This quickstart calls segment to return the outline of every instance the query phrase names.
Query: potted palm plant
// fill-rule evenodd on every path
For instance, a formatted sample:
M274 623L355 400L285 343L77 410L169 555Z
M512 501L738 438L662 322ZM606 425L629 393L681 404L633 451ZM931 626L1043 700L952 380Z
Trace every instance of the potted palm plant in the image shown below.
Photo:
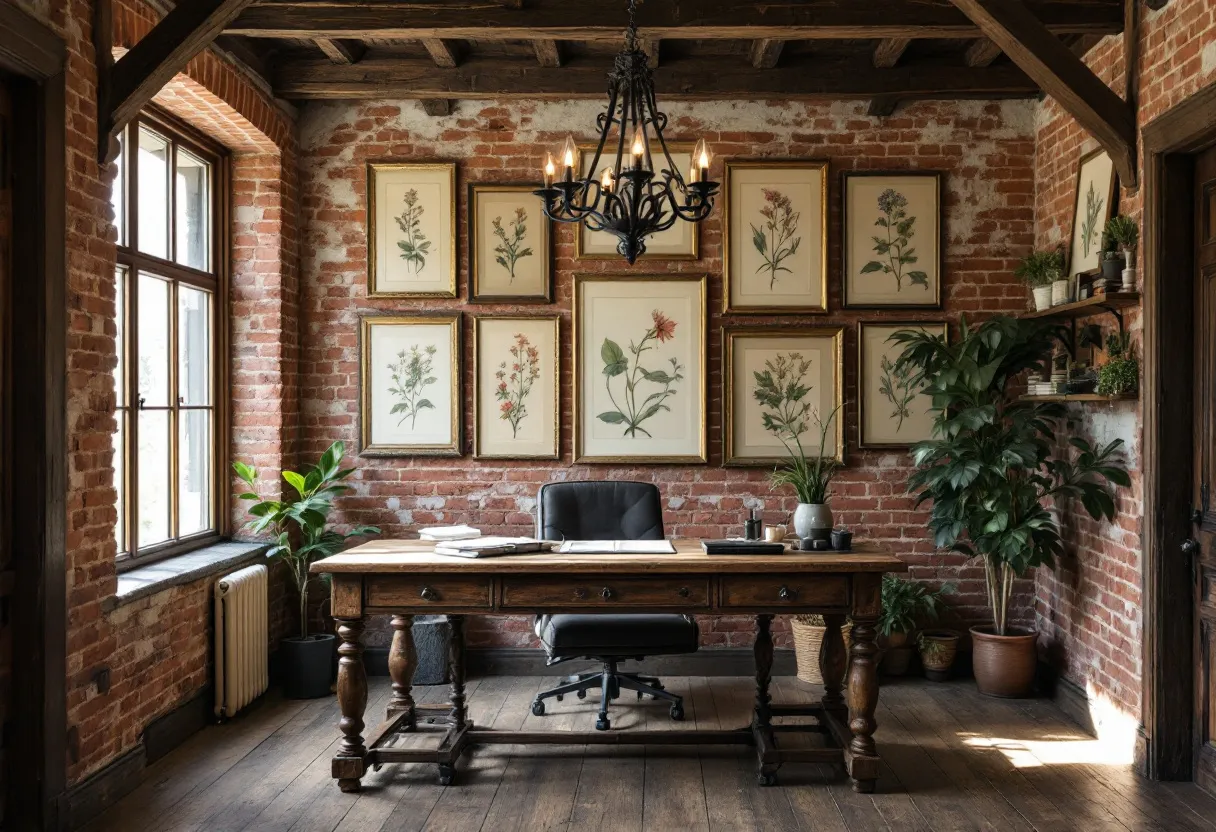
M1097 448L1078 436L1069 439L1067 452L1056 444L1055 426L1066 415L1063 404L1020 400L1013 389L1023 372L1042 369L1043 358L1051 353L1059 329L1041 320L999 316L972 328L963 319L960 338L954 343L920 332L904 330L891 337L904 347L896 365L910 370L932 399L933 438L913 446L913 458L918 469L909 480L909 489L917 493L917 504L932 501L929 523L936 545L982 559L993 624L971 627L975 675L981 693L1002 696L1027 695L1035 677L1037 632L1013 625L1018 613L1009 609L1015 580L1041 565L1051 566L1064 549L1058 519L1049 506L1074 498L1093 519L1114 519L1115 507L1110 486L1131 484L1127 472L1117 458L1122 439Z
M771 488L793 487L800 501L793 516L795 532L799 538L828 539L833 525L833 516L828 502L831 482L840 466L836 459L825 457L822 453L829 427L840 409L836 406L825 421L816 413L814 418L820 429L818 449L822 452L809 461L800 440L800 431L789 429L777 434L789 453L789 461L770 475Z
M1021 260L1015 269L1015 276L1027 283L1032 288L1036 311L1042 311L1050 308L1053 302L1054 283L1059 282L1064 269L1064 259L1062 250L1057 249L1048 251L1034 251ZM1067 281L1063 281L1064 285L1063 290L1067 291Z
M937 619L942 596L954 591L954 586L947 584L935 591L923 583L898 577L894 574L886 574L883 578L881 589L882 613L878 623L878 630L883 639L885 648L881 668L886 675L897 676L904 675L908 670L913 648L909 643L911 635L915 630L920 619Z
M1123 292L1136 291L1136 260L1135 253L1138 242L1138 227L1134 220L1124 215L1116 215L1107 222L1104 232L1118 247L1124 254L1125 262L1121 277Z
M339 469L345 450L341 441L332 444L316 464L300 472L284 471L281 475L291 489L282 499L263 499L257 492L257 470L237 460L232 468L250 490L240 495L240 499L249 502L250 528L255 534L269 533L273 541L266 557L281 559L288 567L298 592L300 636L283 639L280 646L285 671L284 686L286 697L295 699L314 698L330 693L335 637L331 634L309 634L308 629L308 595L312 578L308 569L313 562L341 551L349 538L379 533L379 528L359 525L348 532L339 532L329 525L328 518L335 498L352 489L342 483L354 469Z

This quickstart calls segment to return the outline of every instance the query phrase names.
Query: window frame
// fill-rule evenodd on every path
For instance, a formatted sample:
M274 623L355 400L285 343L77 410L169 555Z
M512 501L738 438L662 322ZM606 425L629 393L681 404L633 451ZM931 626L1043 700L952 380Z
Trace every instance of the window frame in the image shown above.
M230 220L231 171L229 154L223 146L159 108L148 107L122 129L122 176L113 186L120 191L125 234L117 249L115 280L124 280L121 291L116 286L123 333L119 363L122 369L124 399L115 398L115 419L123 433L121 500L118 520L126 540L117 539L116 565L119 572L215 544L231 536L230 491L227 462L230 432L228 385ZM139 277L142 272L168 282L170 316L168 325L170 400L162 409L169 414L170 482L169 540L141 548L138 544L138 401L139 384L138 347ZM173 401L173 394L182 392L178 386L179 360L178 287L182 285L211 292L210 406L212 443L210 465L211 493L209 530L184 536L179 536L180 506L180 414L186 410L209 408ZM202 270L139 251L139 204L131 195L138 194L138 136L142 126L169 141L168 254L172 259L177 243L176 160L178 147L210 165L209 270Z

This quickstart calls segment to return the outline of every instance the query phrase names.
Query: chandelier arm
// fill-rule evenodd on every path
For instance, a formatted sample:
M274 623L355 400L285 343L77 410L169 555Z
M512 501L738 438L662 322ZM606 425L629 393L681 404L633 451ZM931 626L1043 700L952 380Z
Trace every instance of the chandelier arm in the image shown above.
M611 85L609 93L609 99L608 108L600 115L601 120L607 115L607 123L601 127L601 136L594 156L590 164L589 170L585 174L585 178L589 180L596 178L596 170L612 126L614 113L619 95L619 91L616 85Z
M676 182L678 188L681 192L685 191L685 182L679 168L672 157L663 134L667 120L666 115L658 111L653 85L650 85L645 93L648 99L647 103L651 110L656 126L656 134L663 153L672 175ZM694 165L697 160L692 160Z

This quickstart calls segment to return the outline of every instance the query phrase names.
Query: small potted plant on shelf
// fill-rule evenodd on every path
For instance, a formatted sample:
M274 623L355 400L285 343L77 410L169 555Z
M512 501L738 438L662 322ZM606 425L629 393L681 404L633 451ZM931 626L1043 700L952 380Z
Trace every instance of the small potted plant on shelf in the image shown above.
M795 532L800 539L810 538L828 540L833 526L833 516L829 505L830 485L840 465L835 459L818 454L809 461L799 437L807 428L805 420L799 420L797 424L780 426L774 431L789 453L789 461L770 474L770 485L775 489L787 486L793 486L799 500L793 517ZM828 431L839 410L837 405L824 421L816 411L812 419L820 428L818 449L824 449Z
M925 629L918 634L917 643L925 675L930 681L948 681L956 657L960 636L958 632L950 629Z
M1133 352L1129 333L1123 332L1118 334L1112 333L1108 336L1106 348L1107 361L1098 369L1096 391L1100 395L1114 397L1132 394L1138 389L1139 371L1139 363Z
M328 519L335 498L352 489L342 483L354 469L339 469L344 453L344 443L335 441L324 453L317 464L298 472L284 471L282 476L292 491L282 499L264 499L256 493L257 470L237 460L232 468L250 490L240 495L240 499L249 502L250 528L255 534L270 533L273 542L266 557L281 559L288 567L298 592L300 635L283 639L280 646L285 671L284 690L286 697L296 699L314 698L329 695L334 655L334 636L330 634L309 634L308 629L308 595L312 577L308 570L313 562L340 552L350 538L380 533L378 528L359 525L349 532L339 532L330 526Z
M1125 263L1121 275L1121 289L1125 292L1131 292L1136 290L1136 258L1135 253L1138 242L1139 231L1136 222L1129 217L1122 215L1116 215L1108 221L1104 232L1118 247L1124 253Z
M910 370L932 399L933 438L913 446L913 460L918 469L909 479L909 489L917 493L917 504L932 501L929 524L938 548L951 549L982 559L993 624L971 628L976 681L982 694L1019 697L1031 691L1037 659L1037 632L1013 625L1019 612L1009 610L1016 580L1041 565L1051 566L1064 549L1058 518L1049 507L1055 502L1075 499L1092 518L1112 520L1116 509L1110 486L1129 486L1130 478L1117 458L1122 439L1097 448L1080 437L1071 437L1066 451L1056 441L1055 429L1067 413L1061 403L1019 400L1013 392L1017 380L1029 370L1040 370L1059 332L1042 320L998 316L972 328L963 320L958 341L948 344L915 331L899 331L892 337L904 347L896 365Z
M953 591L953 586L948 584L935 591L919 581L903 579L893 574L885 574L882 581L881 596L883 611L878 623L878 629L885 646L881 667L884 674L892 676L904 675L908 669L913 649L909 643L911 635L915 630L919 618L937 619L942 596Z
M1058 281L1064 269L1064 259L1062 250L1056 249L1048 251L1035 251L1023 258L1015 269L1015 274L1032 288L1036 311L1043 311L1051 307L1053 303L1054 283ZM1063 281L1065 292L1067 289L1067 281Z
M1113 290L1121 285L1121 274L1125 266L1126 260L1124 254L1119 250L1118 245L1112 237L1104 231L1102 237L1102 249L1099 256L1101 273L1094 283L1095 292Z

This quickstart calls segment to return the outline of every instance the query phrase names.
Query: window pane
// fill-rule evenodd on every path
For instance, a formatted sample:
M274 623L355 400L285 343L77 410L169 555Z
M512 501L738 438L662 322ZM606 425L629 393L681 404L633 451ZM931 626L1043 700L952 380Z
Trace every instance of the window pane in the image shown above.
M117 429L113 437L113 457L114 485L117 495L117 516L116 532L117 553L123 553L127 551L127 545L125 524L126 514L125 464L125 442L126 436L125 423L127 414L124 409L116 410Z
M179 403L186 405L211 405L210 368L211 333L210 322L210 293L180 284L178 290L178 343L179 365L178 371Z
M169 141L141 126L139 133L137 214L138 218L138 249L148 254L169 259Z
M169 538L170 502L170 466L169 413L165 411L142 411L138 414L139 424L138 475L138 517L139 523L138 544L141 548L165 541Z
M116 354L118 359L113 372L116 406L121 407L126 406L126 376L128 369L126 361L125 349L127 344L125 307L127 290L127 272L126 268L118 267L115 273L115 322L116 332L115 339Z
M210 237L209 165L187 151L179 148L176 154L176 243L175 258L178 263L202 270L208 269Z
M111 203L115 217L114 222L118 232L117 245L122 246L127 245L126 210L126 175L125 142L126 130L120 132L118 138L120 149L116 162L117 174L112 187L111 196Z
M211 413L206 410L182 410L179 415L179 536L185 536L211 529Z
M139 395L146 406L166 406L170 404L169 370L170 366L169 283L153 276L141 273L139 277L138 324Z

